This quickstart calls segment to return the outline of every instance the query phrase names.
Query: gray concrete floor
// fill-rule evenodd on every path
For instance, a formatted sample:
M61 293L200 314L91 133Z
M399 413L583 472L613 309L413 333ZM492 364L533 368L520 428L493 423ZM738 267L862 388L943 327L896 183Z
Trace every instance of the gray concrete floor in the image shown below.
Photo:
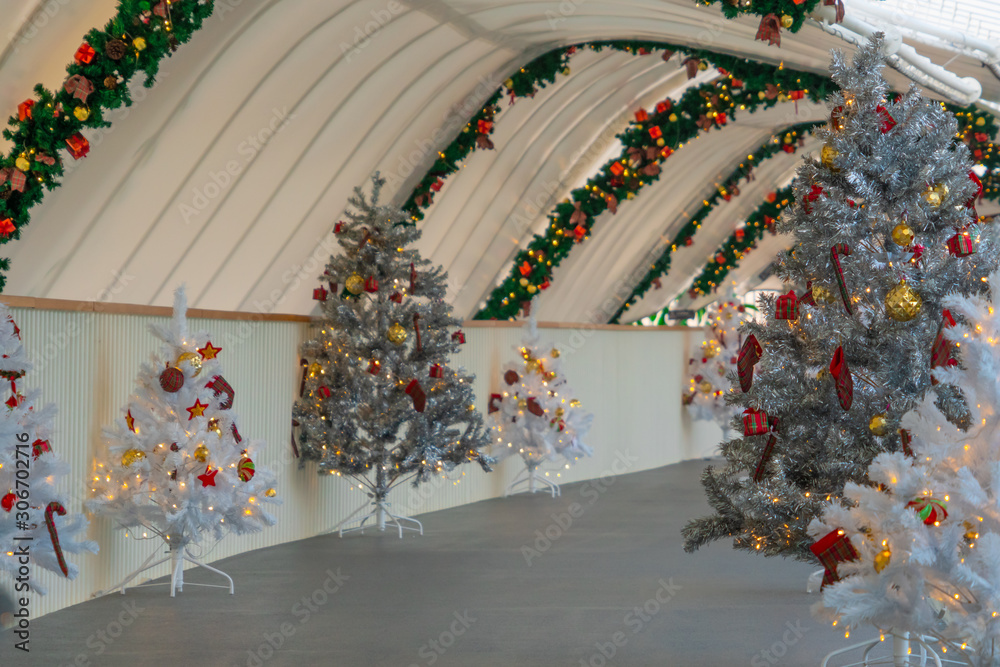
M492 500L422 516L426 535L400 539L391 533L318 537L239 555L216 564L235 578L236 596L219 589L190 587L171 600L162 586L104 596L33 621L30 657L14 650L11 632L0 633L0 665L300 666L577 666L630 665L643 666L818 665L823 654L846 643L842 635L811 618L809 607L818 599L803 592L810 567L796 562L752 556L719 542L695 554L684 554L679 531L686 520L708 511L698 480L704 462L695 461L610 479L610 484L587 482L564 486L561 499L539 494ZM186 581L215 583L211 574L197 570L186 573Z

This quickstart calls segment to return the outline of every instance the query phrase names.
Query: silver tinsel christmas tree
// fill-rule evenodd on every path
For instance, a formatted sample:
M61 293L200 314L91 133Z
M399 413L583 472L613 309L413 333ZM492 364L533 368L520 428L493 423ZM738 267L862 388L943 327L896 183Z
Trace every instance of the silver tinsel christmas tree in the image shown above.
M384 498L394 486L409 479L418 484L473 460L490 472L493 460L484 453L489 443L481 412L475 407L471 375L447 367L448 359L465 340L445 298L446 273L408 247L422 235L399 208L377 205L383 181L376 173L370 198L356 187L346 221L337 223L334 231L344 252L330 258L324 278L327 284L313 292L325 316L318 337L303 344L302 352L307 364L301 394L293 408L302 460L317 462L320 474L347 474L369 491L381 529L388 514Z
M881 36L857 51L851 64L835 53L831 73L842 90L828 101L832 114L820 160L805 160L798 173L795 188L797 204L780 224L796 238L792 251L781 257L779 273L788 285L804 285L807 289L760 301L766 320L745 325L733 401L746 411L734 423L745 435L722 444L727 466L706 469L702 482L715 514L689 523L683 530L689 552L714 539L732 537L736 548L815 561L806 527L829 501L838 502L847 482L864 483L867 467L879 453L904 449L907 435L899 431L901 417L931 390L942 412L956 425L968 426L968 411L959 389L943 383L932 387L931 368L955 363L939 333L951 322L940 302L947 293L984 294L988 275L997 265L997 245L992 231L981 227L974 206L979 186L966 145L956 142L957 122L940 104L922 98L915 86L904 95L893 95L882 76Z

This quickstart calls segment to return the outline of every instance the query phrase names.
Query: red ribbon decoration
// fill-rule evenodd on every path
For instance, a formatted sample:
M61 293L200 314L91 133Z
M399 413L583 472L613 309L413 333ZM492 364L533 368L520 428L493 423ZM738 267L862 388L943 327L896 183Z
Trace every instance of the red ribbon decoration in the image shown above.
M64 88L67 93L80 100L86 102L87 98L94 92L94 88L91 82L84 76L77 74L68 78L64 84Z
M63 516L68 513L65 509L59 502L53 501L48 504L45 513L45 521L60 568L64 575L68 577L68 568L61 548L59 539L53 518L53 513Z
M415 294L417 274L415 268L414 263L410 262L410 292L411 296Z
M835 269L837 279L843 302L846 310L849 315L853 315L853 311L850 303L850 299L840 261L840 255L849 256L851 253L849 245L845 243L837 243L831 249L831 256Z
M418 320L420 319L420 315L418 313L414 313L413 317L413 321L416 338L416 347L415 349L417 353L422 352L421 336L420 331L418 324Z
M762 41L766 41L771 45L776 45L780 47L781 39L780 32L781 28L779 19L776 14L771 13L766 15L762 18L756 34L755 40Z

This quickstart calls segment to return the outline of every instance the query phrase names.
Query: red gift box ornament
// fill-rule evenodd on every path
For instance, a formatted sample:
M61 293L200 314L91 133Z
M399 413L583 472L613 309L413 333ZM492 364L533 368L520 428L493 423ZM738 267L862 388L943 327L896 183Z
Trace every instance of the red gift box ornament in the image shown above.
M78 49L75 54L74 57L75 62L80 65L85 65L91 63L93 60L95 55L95 51L89 43L84 42Z
M578 243L583 241L586 236L588 231L585 227L581 225L577 225L573 232L576 240Z
M932 370L937 367L957 365L957 361L952 357L952 343L944 335L944 329L955 325L956 323L951 315L949 310L945 309L942 313L942 320L937 331L936 337L932 346L930 366ZM931 384L937 384L938 380L932 376Z
M0 236L8 236L16 230L16 228L11 218L6 218L1 220L0 221Z
M786 294L778 297L776 301L776 310L775 319L794 320L798 319L798 305L796 297L792 289Z
M898 124L895 120L884 106L878 104L876 110L881 119L880 130L883 135L887 133Z
M313 299L319 301L326 301L327 299L328 293L326 289L322 287L314 288L313 295Z
M765 15L761 20L754 40L767 41L769 45L776 45L780 47L781 38L780 33L781 26L779 18L775 13Z
M20 122L32 118L32 109L35 104L35 100L28 99L18 105L18 118Z
M789 92L789 98L794 101L795 113L798 114L798 101L804 98L804 90L793 90Z
M853 380L847 363L844 354L842 346L838 346L835 352L829 368L829 372L835 381L836 392L841 406L845 411L850 409L853 399Z
M521 275L525 277L529 275L532 271L532 267L528 261L524 261L522 265L518 268Z
M975 243L967 229L963 227L958 233L947 241L947 245L949 252L957 257L966 257L976 252Z
M613 175L620 177L624 173L625 169L623 165L617 161L610 166L609 170Z
M669 111L672 107L672 102L669 100L665 100L658 103L655 108L657 113L661 114Z
M373 375L378 375L380 371L380 361L376 359L370 359L369 367L368 368L368 372Z
M636 121L640 123L645 122L648 118L648 114L644 109L640 109L635 112L635 117Z
M464 333L460 330L452 333L452 340L457 342L460 344L465 344L466 341Z
M343 223L342 221L338 221L335 225L333 231L334 234L339 234L343 232L345 228Z
M830 585L840 580L837 569L839 563L857 560L859 556L857 552L843 530L838 528L832 531L809 547L819 560L825 570L822 586Z
M327 386L323 385L317 389L317 393L323 398L326 399L330 398L332 392Z
M47 440L37 439L32 444L33 459L37 459L42 454L52 452L50 444Z
M89 153L90 147L88 140L81 133L77 133L66 139L67 147L74 159L80 159L84 157Z
M652 139L660 139L663 135L661 128L655 125L650 127L648 131Z
M374 293L378 291L378 282L373 276L369 276L364 283L364 287L365 291L370 293Z
M762 352L762 348L753 334L750 334L744 342L738 355L737 368L738 375L742 391L748 392L752 386L753 380L753 368L760 359Z
M490 132L492 128L493 123L483 119L479 119L477 125L478 132L482 134L486 134Z
M765 411L749 408L743 412L744 436L750 436L763 434L767 432L769 427L768 416Z
M444 372L443 367L439 364L435 364L430 367L429 373L429 377L434 378L443 378Z
M398 292L394 292L389 298L389 300L398 304L401 304L403 300L402 294Z
M498 403L499 404L503 399L502 395L498 393L493 393L490 397L488 404L488 414L491 414L500 410Z

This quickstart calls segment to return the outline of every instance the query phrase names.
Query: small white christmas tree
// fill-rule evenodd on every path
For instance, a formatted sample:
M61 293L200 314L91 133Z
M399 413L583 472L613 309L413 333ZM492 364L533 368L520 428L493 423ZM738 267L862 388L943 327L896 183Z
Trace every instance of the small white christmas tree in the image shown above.
M962 387L973 419L966 432L947 421L930 393L902 421L905 452L879 454L868 470L870 485L847 484L844 504L833 504L810 527L810 533L821 542L841 541L840 557L826 561L828 586L824 589L823 603L849 628L868 623L879 627L934 637L953 649L971 648L967 657L975 665L1000 665L1000 416L1000 315L991 304L1000 300L1000 271L989 276L990 298L952 296L944 299L947 324L935 343L934 353L944 362L933 371L937 381ZM953 353L960 358L962 369L951 360Z
M137 537L159 536L168 545L173 574L171 591L182 588L181 559L206 567L192 558L187 548L207 534L219 540L227 533L253 533L276 522L264 506L278 502L273 474L256 466L253 459L264 443L246 440L240 435L232 408L235 392L224 378L218 356L222 348L213 345L207 332L189 333L186 317L187 305L183 287L176 291L173 319L169 325L150 325L151 332L163 342L160 354L142 366L135 392L131 395L120 419L103 431L107 449L105 456L96 462L90 484L92 495L87 507L96 514L106 515Z
M540 343L536 322L533 316L526 326L521 345L516 349L522 361L506 365L503 376L505 391L491 395L488 408L491 422L494 456L499 459L519 453L527 467L508 485L507 495L524 483L532 493L536 491L538 482L548 486L554 496L559 494L558 485L537 472L542 463L563 459L566 469L582 456L591 456L592 450L582 441L590 427L594 415L583 410L568 384L562 369L559 350L551 345Z
M20 340L20 333L6 306L0 305L0 377L10 382L10 395L4 408L0 408L0 550L0 569L17 582L16 591L23 591L19 584L27 584L29 589L44 595L46 591L37 581L38 567L62 574L71 579L77 576L79 567L65 560L64 553L98 552L97 543L85 539L88 523L81 513L69 511L67 497L59 488L70 469L58 455L50 442L56 405L35 406L41 392L36 390L23 394L15 384L32 368ZM19 578L21 567L28 564L27 579ZM27 555L28 563L22 560Z
M735 372L741 342L739 327L749 319L746 305L730 299L713 304L706 309L705 323L709 328L709 335L689 360L687 383L682 400L693 420L715 421L723 429L724 439L734 416L741 411L734 405L727 405L725 397L732 389L732 383L728 378L729 372Z

